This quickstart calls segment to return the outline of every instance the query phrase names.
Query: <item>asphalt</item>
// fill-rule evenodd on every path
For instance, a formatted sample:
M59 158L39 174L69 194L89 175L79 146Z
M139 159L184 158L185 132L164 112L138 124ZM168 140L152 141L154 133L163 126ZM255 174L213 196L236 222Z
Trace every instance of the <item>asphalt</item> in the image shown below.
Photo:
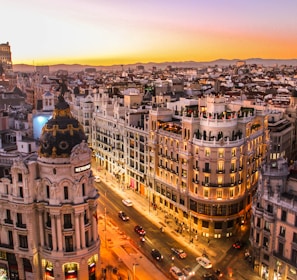
M151 261L138 250L137 245L130 238L120 231L114 222L104 216L104 213L100 213L98 225L101 242L100 254L101 258L101 275L99 279L110 280L155 280L164 280L168 279ZM167 234L185 246L187 250L192 252L199 256L205 253L214 264L224 260L228 251L231 247L235 240L235 236L228 239L208 239L204 237L192 234L190 236L188 232L178 233L176 231L175 221L159 209L155 210L150 206L148 200L131 189L123 190L113 175L103 170L99 171L93 168L94 175L98 175L107 186L123 198L130 198L133 202L133 207L145 214L150 220L158 226L163 227ZM261 279L252 269L251 265L242 257L228 264L227 271L222 279L239 280L257 280ZM247 234L244 227L241 234Z

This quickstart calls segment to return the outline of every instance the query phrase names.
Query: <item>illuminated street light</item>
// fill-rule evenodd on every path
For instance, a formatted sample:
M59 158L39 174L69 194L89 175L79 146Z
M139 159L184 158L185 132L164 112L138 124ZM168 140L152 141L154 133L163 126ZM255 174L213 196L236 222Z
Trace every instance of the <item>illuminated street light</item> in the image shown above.
M133 280L136 280L136 273L135 275L136 271L135 267L139 265L138 263L133 263Z

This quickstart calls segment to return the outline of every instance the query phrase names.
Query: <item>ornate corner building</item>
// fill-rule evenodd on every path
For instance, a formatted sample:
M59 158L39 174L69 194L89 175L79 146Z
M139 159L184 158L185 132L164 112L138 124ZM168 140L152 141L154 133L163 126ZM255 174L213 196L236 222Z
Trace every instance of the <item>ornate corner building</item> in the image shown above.
M93 185L94 179L91 169L91 151L88 146L82 125L71 115L68 103L60 96L54 110L52 118L47 121L42 130L38 155L34 154L29 155L25 158L12 156L10 158L1 156L0 206L2 214L0 232L1 239L0 246L0 270L12 279L96 279L99 274L100 239L98 235L97 220L97 200L99 195Z
M228 237L240 231L240 226L250 215L252 197L255 193L259 167L265 157L269 140L268 125L268 113L263 110L239 105L226 104L225 98L218 95L204 97L185 106L183 111L176 111L158 107L150 111L149 120L149 161L148 180L151 191L151 202L185 224L188 229L203 236L214 238Z

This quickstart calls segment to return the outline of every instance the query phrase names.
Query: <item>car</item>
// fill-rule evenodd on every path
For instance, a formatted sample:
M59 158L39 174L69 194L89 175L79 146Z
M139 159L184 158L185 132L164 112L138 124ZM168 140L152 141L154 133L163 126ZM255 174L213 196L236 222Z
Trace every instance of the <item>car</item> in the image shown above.
M98 183L102 181L101 180L99 176L95 176L95 177L94 181Z
M161 261L163 259L163 255L156 249L152 249L151 252L152 257L156 260L159 261Z
M213 274L209 273L205 273L204 275L203 273L202 279L205 280L217 280L218 278Z
M185 280L186 278L186 277L178 267L174 266L172 266L169 270L169 272L172 276L174 279L181 280Z
M244 243L242 241L238 240L237 241L233 243L232 247L236 249L240 249L244 247Z
M171 248L172 253L173 253L181 259L183 259L187 257L187 255L182 249L178 248Z
M197 263L201 265L202 267L207 268L207 269L212 267L212 262L211 264L210 260L205 257L201 256L203 257L197 257L196 259Z
M134 231L140 235L140 236L144 236L146 233L146 231L144 230L142 226L138 225L137 224L134 228Z
M127 214L125 212L121 211L120 210L118 214L119 218L120 218L124 221L129 221L130 217L129 219L129 215L128 217Z
M183 273L187 276L191 276L195 275L195 271L193 270L192 269L189 265L186 265L182 270Z
M129 199L123 199L122 202L123 204L130 207L134 205L133 204L131 200Z

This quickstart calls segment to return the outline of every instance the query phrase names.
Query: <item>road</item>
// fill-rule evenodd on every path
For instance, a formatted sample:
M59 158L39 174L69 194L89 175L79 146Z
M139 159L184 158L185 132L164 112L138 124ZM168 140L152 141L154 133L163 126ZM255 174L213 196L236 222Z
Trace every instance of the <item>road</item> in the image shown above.
M127 207L122 202L122 198L117 193L112 191L103 181L99 183L95 183L98 190L101 195L98 202L99 206L99 211L106 216L126 235L131 237L131 240L138 249L160 269L166 275L168 275L169 268L173 265L182 268L188 265L193 268L197 266L196 259L197 255L191 251L188 251L184 244L179 243L168 234L160 231L160 227L158 227L134 207ZM146 240L144 243L140 241L139 236L134 230L135 225L141 225L146 231ZM187 257L184 259L180 259L176 256L172 254L171 249L172 247L181 248L187 253ZM152 258L151 253L152 248L158 249L164 257L162 261L159 262ZM190 279L201 279L202 275L207 272L213 272L213 269L205 269L199 266L195 276ZM236 259L239 252L238 250L230 250L230 254L228 254L228 259L223 260L222 265ZM124 211L130 218L129 222L122 221L118 216L118 211ZM127 197L129 193L127 190ZM104 238L102 240L104 243Z

